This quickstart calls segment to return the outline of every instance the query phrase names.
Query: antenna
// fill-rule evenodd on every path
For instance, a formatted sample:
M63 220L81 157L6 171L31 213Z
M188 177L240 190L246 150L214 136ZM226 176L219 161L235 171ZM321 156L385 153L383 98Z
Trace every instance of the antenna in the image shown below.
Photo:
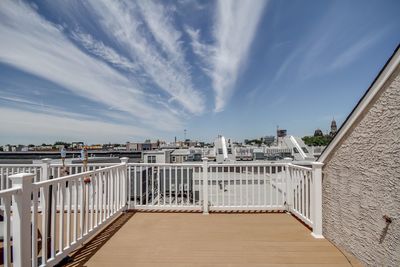
M185 128L184 131L184 141L186 141L187 130Z

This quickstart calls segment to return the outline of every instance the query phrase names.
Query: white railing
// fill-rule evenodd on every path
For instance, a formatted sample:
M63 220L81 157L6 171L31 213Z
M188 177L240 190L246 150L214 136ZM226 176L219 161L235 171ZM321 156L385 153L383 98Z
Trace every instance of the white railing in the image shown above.
M31 182L35 175L24 173L16 174L9 177L12 181L14 186L10 189L0 191L0 196L4 204L2 208L4 216L3 227L4 232L3 245L4 249L3 258L4 262L8 267L11 262L11 254L10 239L12 235L12 255L14 266L36 266L40 265L53 266L59 262L111 220L127 207L127 171L126 162L117 165L86 172L38 182Z
M137 209L158 209L181 210L196 210L201 211L203 199L202 190L202 173L203 169L201 164L150 164L146 163L142 164L134 164L130 163L128 166L128 176L130 187L129 193L130 207Z
M8 177L14 174L23 173L33 173L34 175L34 181L36 182L40 181L41 173L41 169L42 165L40 164L22 164L24 165L18 164L0 164L0 190L11 188L12 184L10 179L8 179Z
M313 237L322 238L322 163L312 163L312 168L304 167L288 163L210 163L205 159L200 163L165 164L127 163L128 159L123 157L121 164L110 166L94 165L90 166L90 171L78 173L83 170L80 164L67 165L74 174L62 176L61 165L54 165L46 161L40 166L20 167L20 170L35 170L36 173L8 175L11 171L3 172L3 176L12 181L12 187L0 191L1 210L3 217L3 256L5 265L9 266L13 255L13 266L55 265L69 253L125 209L142 210L180 210L201 211L206 214L210 211L289 211L313 229Z
M286 172L287 164L283 163L279 164L273 163L232 163L228 164L208 164L208 183L209 187L208 191L209 197L208 199L211 211L238 210L257 210L261 211L266 210L285 210L285 204L286 194L283 186L286 181Z
M81 173L85 170L84 169L83 163L77 163L67 164L64 166L61 164L54 164L54 163L48 165L49 173L53 178L63 177L61 176L76 174ZM114 166L117 164L115 163L88 163L87 166L87 171L90 171L98 169L107 167Z

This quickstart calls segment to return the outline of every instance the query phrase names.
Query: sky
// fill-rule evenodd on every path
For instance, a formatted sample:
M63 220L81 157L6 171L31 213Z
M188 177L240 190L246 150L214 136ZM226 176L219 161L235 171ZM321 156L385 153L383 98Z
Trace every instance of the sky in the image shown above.
M297 136L312 135L317 127L328 132L333 117L340 126L370 85L400 42L400 0L335 1L279 1L247 0L195 1L189 0L167 1L60 0L26 1L1 0L0 5L0 144L52 143L58 141L96 143L142 141L146 139L182 140L186 129L186 137L195 140L212 141L219 133L237 141L274 134L278 126Z

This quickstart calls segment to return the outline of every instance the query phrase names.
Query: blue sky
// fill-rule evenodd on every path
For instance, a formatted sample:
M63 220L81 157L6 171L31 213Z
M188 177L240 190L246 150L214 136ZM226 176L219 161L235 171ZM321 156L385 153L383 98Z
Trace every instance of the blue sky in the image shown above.
M261 1L257 0L227 1L94 1L41 1L25 2L2 0L0 6L0 143L33 143L82 140L89 143L140 141L146 138L172 140L176 136L181 139L186 128L188 138L210 141L219 134L238 140L274 134L277 125L294 135L311 135L317 127L327 132L333 116L341 124L381 69L400 41L400 1Z

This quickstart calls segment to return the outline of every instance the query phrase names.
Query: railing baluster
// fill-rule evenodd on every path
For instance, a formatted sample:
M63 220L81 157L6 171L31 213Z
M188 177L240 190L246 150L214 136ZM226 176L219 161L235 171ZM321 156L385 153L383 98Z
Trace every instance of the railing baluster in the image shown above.
M263 168L263 179L264 187L263 185L264 191L264 205L265 207L269 206L267 204L267 194L268 196L267 191L266 176L266 172L267 168L265 165Z
M37 252L38 244L37 228L38 218L38 192L35 188L32 193L32 213L31 217L32 225L32 234L31 247L32 253L31 251L32 259L32 267L38 266L37 265L38 261L37 256L38 250ZM4 217L9 218L7 214ZM42 243L43 241L43 236L42 238Z
M180 181L181 189L180 187L181 195L181 205L184 205L184 170L182 165L181 168Z
M67 218L66 231L67 235L66 236L66 240L67 248L69 247L71 240L71 217L72 199L72 188L71 190L72 185L71 181L68 180L67 183L68 183L67 190Z
M64 248L64 214L65 188L65 183L63 182L60 183L59 191L60 197L59 196L60 204L60 208L59 215L60 213L59 220L59 251L62 252Z
M172 176L172 168L170 165L169 170L169 180L168 178L169 182L169 205L172 206L172 179L173 181Z
M233 168L234 172L233 176L234 186L234 206L239 206L241 205L237 203L239 198L238 199L237 192L237 168L235 165Z
M48 238L47 240L48 234L47 224L48 222L48 214L47 209L49 204L48 199L48 186L46 185L41 188L41 193L42 199L41 197L42 221L42 265L46 263L47 262L48 254L47 255L48 249Z
M178 186L178 173L177 175L178 168L179 167L175 166L175 182L174 191L175 205L178 205L178 189L179 191Z
M163 204L165 207L166 203L166 168L164 165L163 170Z
M140 192L139 191L140 195L140 205L143 205L143 168L144 167L140 166L140 178L139 182Z
M4 266L12 266L11 263L11 221L10 223L11 213L10 209L11 207L11 196L6 196L2 197L2 201L4 206L4 221L3 230L4 234L3 241L3 260Z
M75 191L74 198L74 226L73 224L74 230L73 241L74 243L77 242L78 236L78 206L80 190L79 189L79 180L75 180L74 183L74 193Z
M189 193L190 187L190 180L189 167L187 167L186 170L186 176L187 180L186 178L187 190L187 204L189 207L190 203L190 196L189 198L190 192Z

